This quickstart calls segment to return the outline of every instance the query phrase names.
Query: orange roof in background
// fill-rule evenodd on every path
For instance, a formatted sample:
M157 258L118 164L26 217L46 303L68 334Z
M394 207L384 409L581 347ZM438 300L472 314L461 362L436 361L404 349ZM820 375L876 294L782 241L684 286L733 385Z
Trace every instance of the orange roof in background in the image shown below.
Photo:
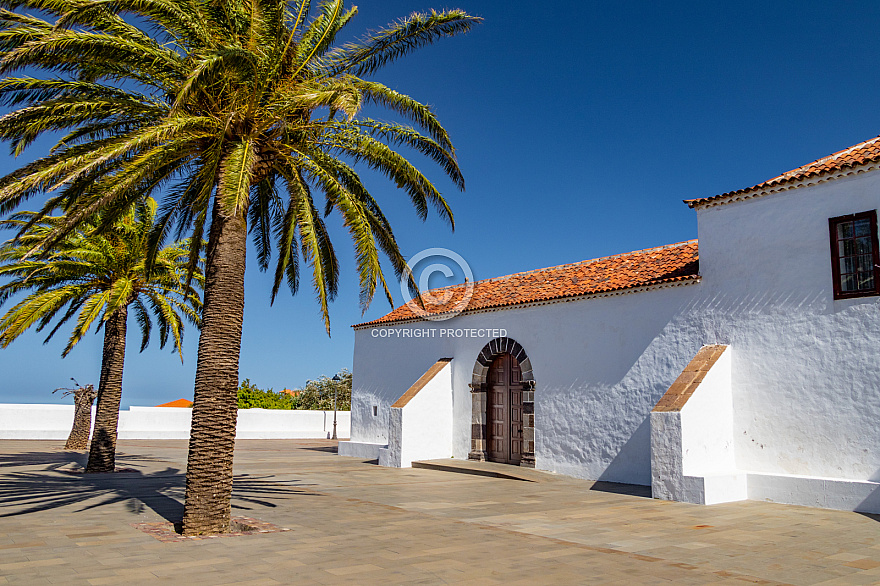
M157 407L178 407L189 408L193 406L193 402L182 398L180 399L156 406Z
M495 308L622 290L670 282L692 279L698 276L698 248L696 239L671 245L526 272L474 282L472 296L465 311ZM431 290L432 295L445 294L450 298L444 302L432 305L426 301L426 310L433 314L440 314L453 309L467 291L465 283L454 286ZM420 318L408 305L402 305L381 318L354 326L375 326Z
M776 186L795 182L812 177L824 175L865 164L880 161L880 136L863 142L782 174L767 181L751 187L721 194L712 197L684 200L692 208L702 204L719 200L732 196L739 195Z

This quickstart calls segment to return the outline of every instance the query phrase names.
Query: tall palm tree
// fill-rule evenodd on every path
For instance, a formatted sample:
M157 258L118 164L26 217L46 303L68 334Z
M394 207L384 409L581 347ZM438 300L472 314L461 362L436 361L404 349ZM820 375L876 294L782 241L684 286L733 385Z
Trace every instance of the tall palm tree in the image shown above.
M380 286L391 301L379 257L384 253L398 277L406 266L387 219L354 168L359 162L383 174L407 194L423 220L431 205L452 226L452 212L438 189L396 148L402 147L429 157L463 190L464 184L449 136L429 107L370 78L381 67L437 39L465 32L480 20L458 10L413 14L359 40L335 46L335 38L357 13L341 0L322 0L315 8L309 0L113 0L0 0L7 12L0 14L0 98L16 109L0 119L0 134L17 154L46 131L69 131L52 153L0 179L0 212L12 209L33 194L55 190L47 206L65 205L66 223L45 239L44 247L100 208L109 222L141 192L169 186L155 233L155 240L174 228L198 241L208 232L203 323L199 344L183 531L189 535L227 531L229 520L247 238L251 231L261 270L269 269L274 239L277 251L271 300L285 281L294 294L300 283L300 258L311 267L312 281L329 334L328 304L337 291L338 263L314 194L323 194L323 215L338 212L354 243L364 310ZM365 103L387 108L417 127L371 119L361 113ZM11 76L26 68L43 69L47 77ZM37 9L55 20L21 14L21 8Z
M182 361L181 343L184 330L184 318L197 326L201 304L195 284L201 284L203 278L198 265L191 281L188 272L189 244L183 241L159 248L149 273L146 266L146 251L157 211L157 203L148 197L103 231L95 229L102 223L100 215L85 223L58 242L39 259L28 253L63 221L63 217L50 217L37 221L33 212L20 213L0 225L7 228L27 228L24 233L0 247L0 278L8 279L0 288L0 307L17 293L30 292L0 318L0 347L4 348L35 324L38 332L54 323L46 339L47 343L68 321L77 319L62 355L66 356L94 324L105 331L94 429L86 472L112 472L115 468L115 454L119 408L121 399L128 311L131 306L142 332L141 352L149 345L152 329L152 312L159 330L160 346L164 348L170 338Z

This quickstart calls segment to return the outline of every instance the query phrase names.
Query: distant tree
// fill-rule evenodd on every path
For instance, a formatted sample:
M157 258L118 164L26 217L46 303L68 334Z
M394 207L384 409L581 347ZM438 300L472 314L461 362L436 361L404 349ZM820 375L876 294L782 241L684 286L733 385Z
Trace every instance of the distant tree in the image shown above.
M258 408L267 409L285 409L289 410L296 409L298 405L298 398L293 395L285 393L276 393L271 389L263 390L250 383L249 379L245 379L240 385L238 392L238 409Z
M87 472L112 472L115 468L115 452L122 383L128 311L132 308L142 333L141 352L148 346L152 330L151 312L158 325L161 348L171 339L182 360L182 342L184 318L194 324L199 324L201 303L197 287L203 283L201 268L197 264L192 275L188 272L190 251L187 240L159 248L151 272L146 265L147 249L157 210L156 202L148 198L134 206L111 225L99 230L103 220L99 214L39 256L32 255L34 246L65 221L63 217L50 217L37 221L36 213L24 212L0 223L2 227L23 230L18 236L0 246L0 278L9 279L0 286L0 307L16 293L30 292L0 318L0 347L4 348L36 323L38 333L54 322L46 343L69 321L76 317L75 327L61 356L66 356L93 325L105 330L95 423L87 468Z
M337 375L340 380L337 381L322 375L318 380L308 380L304 388L299 391L299 409L316 410L334 410L334 395L336 399L336 409L342 411L349 411L351 407L352 373L343 368Z
M77 386L73 388L57 388L52 392L63 391L62 396L73 395L74 399L75 409L73 425L64 448L66 450L88 450L91 431L91 424L92 404L97 396L97 392L92 384L81 386L75 379L71 378Z

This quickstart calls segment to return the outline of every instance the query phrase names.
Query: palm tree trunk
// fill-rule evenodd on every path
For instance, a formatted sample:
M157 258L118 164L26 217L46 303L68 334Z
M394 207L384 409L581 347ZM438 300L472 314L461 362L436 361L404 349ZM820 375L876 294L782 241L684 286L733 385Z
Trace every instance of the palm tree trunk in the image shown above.
M122 307L111 314L104 324L105 331L101 371L97 399L95 425L86 472L113 472L115 468L115 454L119 411L121 399L127 320L127 307Z
M95 397L92 385L87 385L87 387L80 387L74 392L75 414L73 425L65 446L64 450L83 450L88 449L91 429L91 423L92 406Z
M226 215L215 201L207 251L202 326L199 343L192 422L187 466L183 534L192 535L228 532L230 528L233 456L236 430L237 411L238 370L244 307L244 282L247 234L246 211L237 217Z

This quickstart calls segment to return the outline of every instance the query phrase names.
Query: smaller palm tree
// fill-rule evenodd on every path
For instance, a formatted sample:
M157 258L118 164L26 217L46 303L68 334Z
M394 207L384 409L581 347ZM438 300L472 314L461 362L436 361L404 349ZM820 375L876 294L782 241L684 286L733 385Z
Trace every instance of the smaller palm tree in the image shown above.
M53 392L63 391L62 396L73 395L75 408L74 418L72 428L65 445L65 450L84 450L88 448L91 429L92 406L97 396L97 392L92 384L80 385L73 377L71 379L77 386L73 388L57 388Z
M201 303L199 290L203 284L201 263L190 263L190 241L184 240L158 249L151 267L146 266L147 248L155 244L149 239L158 207L153 199L144 199L110 226L104 226L99 214L38 258L31 255L32 249L63 221L63 217L49 217L38 221L35 213L24 212L0 223L4 227L18 229L20 235L0 246L0 277L9 280L0 286L0 307L16 293L31 292L0 317L0 347L4 348L35 324L38 332L52 324L46 343L67 323L75 318L75 324L62 356L66 356L93 325L104 329L104 341L94 429L86 472L109 472L114 470L118 415L121 399L128 310L132 308L142 333L141 352L148 346L153 328L152 313L159 330L160 346L164 348L170 338L182 361L182 339L185 319L196 325L200 322Z

